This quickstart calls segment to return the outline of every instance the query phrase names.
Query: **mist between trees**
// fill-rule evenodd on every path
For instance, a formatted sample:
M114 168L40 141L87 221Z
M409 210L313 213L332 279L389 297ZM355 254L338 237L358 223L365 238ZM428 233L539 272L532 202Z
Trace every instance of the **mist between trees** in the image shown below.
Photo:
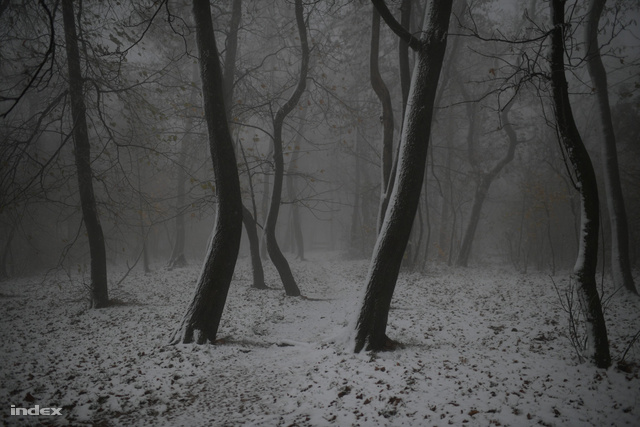
M596 319L600 310L596 276L611 273L615 291L637 293L632 274L640 259L640 105L638 5L631 2L528 2L524 5L505 1L453 2L393 1L353 2L193 1L87 2L43 1L0 1L0 277L4 280L33 273L79 275L87 287L91 307L109 306L108 289L134 269L180 268L188 264L204 264L192 302L173 342L214 342L237 257L252 257L254 288L281 287L291 296L304 295L286 260L315 251L339 251L345 258L372 258L353 348L378 350L395 345L385 334L389 305L400 269L427 271L432 263L462 267L500 263L519 272L546 271L553 276L574 274ZM283 283L265 283L262 264L273 262ZM593 329L604 349L607 334L603 321ZM597 364L608 365L610 356L596 353Z

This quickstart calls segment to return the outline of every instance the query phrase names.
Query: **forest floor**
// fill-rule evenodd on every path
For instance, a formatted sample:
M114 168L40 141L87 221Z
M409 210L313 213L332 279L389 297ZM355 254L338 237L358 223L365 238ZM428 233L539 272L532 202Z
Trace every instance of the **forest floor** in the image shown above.
M640 343L636 342L627 352L624 364L617 363L640 328L640 299L607 290L606 315L614 364L609 370L598 369L588 362L579 363L569 337L568 314L563 310L553 280L562 294L569 286L568 274L558 274L552 279L545 273L517 274L511 268L479 267L457 269L431 265L425 273L403 273L399 279L389 317L388 335L402 345L392 352L353 354L349 349L348 328L357 311L369 261L347 260L340 254L310 254L307 261L291 263L305 298L286 297L271 266L265 266L270 291L251 290L248 259L240 259L222 320L218 345L167 345L192 296L200 265L169 271L160 268L148 274L134 272L109 292L119 304L105 309L87 309L80 282L58 275L0 282L0 420L6 425L183 426L440 426L444 425L499 426L638 426L640 421ZM61 407L61 416L10 416L11 407Z

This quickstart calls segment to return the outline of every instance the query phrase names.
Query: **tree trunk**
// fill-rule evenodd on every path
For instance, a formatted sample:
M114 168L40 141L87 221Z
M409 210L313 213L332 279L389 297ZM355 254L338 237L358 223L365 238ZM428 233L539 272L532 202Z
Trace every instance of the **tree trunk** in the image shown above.
M283 141L282 134L284 121L289 113L295 108L306 87L306 81L310 56L307 38L306 25L304 21L302 0L295 0L295 13L302 51L302 61L298 83L292 95L276 114L274 121L274 180L270 207L265 226L265 233L267 244L267 251L271 260L278 271L287 295L292 296L299 296L300 292L287 261L280 249L277 242L275 232L280 206L282 193L284 169L283 150Z
M63 0L62 8L68 66L69 72L69 92L73 125L74 152L79 188L80 199L83 217L88 236L91 264L90 307L97 308L106 307L109 303L107 281L106 252L103 231L100 223L94 191L91 164L91 150L88 131L85 105L77 34L72 0Z
M259 237L257 231L256 222L250 211L243 205L242 211L243 217L243 222L249 242L251 260L252 264L253 282L252 286L257 289L268 289L265 283L264 272L260 256Z
M424 174L435 97L441 68L446 48L447 33L452 1L446 0L432 3L427 25L422 39L416 39L395 21L382 0L374 2L381 15L396 33L407 39L409 46L417 51L417 59L412 79L411 88L403 130L397 173L387 213L377 240L367 278L367 287L355 328L356 332L354 351L359 352L365 348L369 350L382 350L390 344L385 334L389 309L404 253L410 234L420 196Z
M304 261L304 241L301 223L299 208L297 201L297 189L294 181L295 177L294 175L297 169L297 163L300 151L299 150L300 141L298 141L291 156L291 158L288 169L287 182L287 190L291 205L292 223L293 238L295 243L296 253L297 258Z
M238 50L238 33L240 26L242 15L242 0L233 0L229 31L226 38L226 45L223 77L224 85L224 97L228 123L232 126L232 111L236 62ZM257 234L256 219L249 209L243 205L242 216L243 223L249 242L253 281L252 287L259 289L267 289L264 279L264 272L260 255L260 241ZM248 177L252 200L254 197L250 171L247 167L247 177Z
M232 138L228 126L223 91L223 77L212 24L209 0L193 0L193 14L195 22L198 51L200 58L200 72L202 83L204 113L208 131L209 144L216 183L216 190L218 201L218 210L214 227L201 274L198 280L194 296L180 327L173 336L172 343L198 343L215 342L218 329L239 251L242 227L242 203L237 166Z
M372 14L372 28L370 58L370 76L371 84L382 105L382 110L381 121L383 125L383 134L381 162L381 199L378 217L378 231L382 224L388 204L391 189L390 188L391 172L393 164L393 146L394 124L393 111L390 93L380 74L379 67L379 58L380 15L374 6Z
M634 294L638 294L631 271L631 265L629 255L629 236L625 206L620 180L616 144L616 138L614 133L608 94L607 75L601 59L598 38L598 25L606 0L591 0L589 10L585 35L587 50L587 66L597 98L597 104L601 123L602 139L601 147L602 157L602 164L607 205L610 219L611 237L611 269L614 285L625 288Z
M181 143L181 147L176 181L177 185L176 210L175 227L175 240L167 267L169 270L186 266L187 262L184 254L185 242L185 223L184 219L185 189L186 174L184 169L186 168L186 154L188 143L184 138ZM192 132L192 120L189 118L187 122L187 132Z
M552 7L551 11L553 28L551 35L550 67L556 123L560 139L573 168L581 198L581 237L579 251L574 271L578 284L587 304L587 320L590 325L590 333L594 346L594 357L596 365L601 368L609 368L611 361L607 332L596 281L596 270L598 250L599 216L599 205L597 183L591 160L575 124L569 98L564 66L564 30L568 27L564 20L565 0L552 0Z
M169 270L186 266L187 262L184 253L186 238L185 221L184 212L186 195L185 188L188 168L187 161L187 155L189 146L193 144L194 140L193 136L194 132L193 117L188 114L185 124L186 133L181 142L180 152L177 167L177 176L176 180L177 186L176 206L175 229L175 240L170 258L167 266ZM197 93L195 87L191 93L190 107L195 108L197 101ZM199 73L198 66L195 62L192 68L192 81L196 81Z
M482 174L476 189L471 213L456 262L458 266L466 267L470 256L472 245L480 218L483 205L491 185L493 181L505 166L513 160L516 147L518 143L516 132L513 129L509 120L508 115L509 110L514 103L510 102L501 113L501 121L505 132L508 138L509 144L507 151L504 156L489 172ZM473 150L470 149L470 160L474 158Z

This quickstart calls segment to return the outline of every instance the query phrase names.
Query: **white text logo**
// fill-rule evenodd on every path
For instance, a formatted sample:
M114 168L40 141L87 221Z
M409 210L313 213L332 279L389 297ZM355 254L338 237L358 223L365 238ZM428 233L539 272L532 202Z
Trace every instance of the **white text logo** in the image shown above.
M28 408L16 408L15 405L11 405L11 415L42 415L47 416L58 415L62 415L61 412L62 408L42 408L41 409L39 405L35 405L35 407L27 409Z

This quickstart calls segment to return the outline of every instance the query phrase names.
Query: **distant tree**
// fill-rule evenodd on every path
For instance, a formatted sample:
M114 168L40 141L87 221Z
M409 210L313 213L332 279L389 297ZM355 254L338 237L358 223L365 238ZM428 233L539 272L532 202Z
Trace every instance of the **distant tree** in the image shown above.
M62 0L62 9L69 76L69 94L71 107L75 162L77 170L77 175L82 212L89 242L91 265L90 306L94 308L102 308L109 304L107 282L106 252L103 231L100 223L93 185L93 177L91 163L91 149L88 131L83 89L83 81L73 5L73 0Z
M452 0L432 2L421 38L417 38L395 20L383 0L373 0L374 5L384 20L395 33L406 41L416 54L416 61L404 123L395 182L388 208L377 240L367 278L366 292L357 318L354 351L359 352L364 349L373 350L382 350L390 345L386 332L389 309L403 257L419 202L424 175L434 102L446 47L448 26L451 13Z
M513 160L516 147L519 141L508 115L513 103L513 98L502 110L500 114L502 128L507 136L508 140L507 148L502 158L497 161L487 172L477 171L478 175L471 212L469 218L464 234L456 262L456 265L466 267L468 263L471 252L472 245L480 219L482 208L492 183L505 166ZM470 153L470 161L473 167L477 169L477 163L475 162L474 155ZM470 136L469 141L470 147L469 152L473 153L472 145L474 137ZM472 130L474 120L471 120L469 125Z
M202 271L198 281L193 299L178 329L173 335L172 343L198 343L215 342L221 317L225 304L240 246L242 226L242 202L239 179L233 141L227 122L227 112L224 101L223 76L212 21L209 0L193 0L193 13L200 64L205 121L207 125L211 156L216 182L215 188L218 199L218 209L214 229L209 244Z
M594 357L596 365L601 368L608 368L611 363L607 331L596 281L596 270L598 254L599 214L599 202L596 178L590 157L583 143L575 122L569 98L568 85L565 75L564 56L565 52L564 43L569 28L565 20L565 0L552 0L551 7L552 26L550 59L552 94L557 129L561 143L571 164L576 181L576 186L581 196L581 233L578 257L574 269L574 273L587 306L587 318L594 347Z
M611 268L614 284L625 288L630 292L638 294L631 271L631 266L629 254L629 234L627 217L620 179L615 135L612 121L607 80L607 74L601 58L598 37L600 17L607 0L590 0L585 36L587 53L586 60L594 91L597 98L597 105L601 126L602 139L601 143L602 161L604 176L604 185L611 230Z

